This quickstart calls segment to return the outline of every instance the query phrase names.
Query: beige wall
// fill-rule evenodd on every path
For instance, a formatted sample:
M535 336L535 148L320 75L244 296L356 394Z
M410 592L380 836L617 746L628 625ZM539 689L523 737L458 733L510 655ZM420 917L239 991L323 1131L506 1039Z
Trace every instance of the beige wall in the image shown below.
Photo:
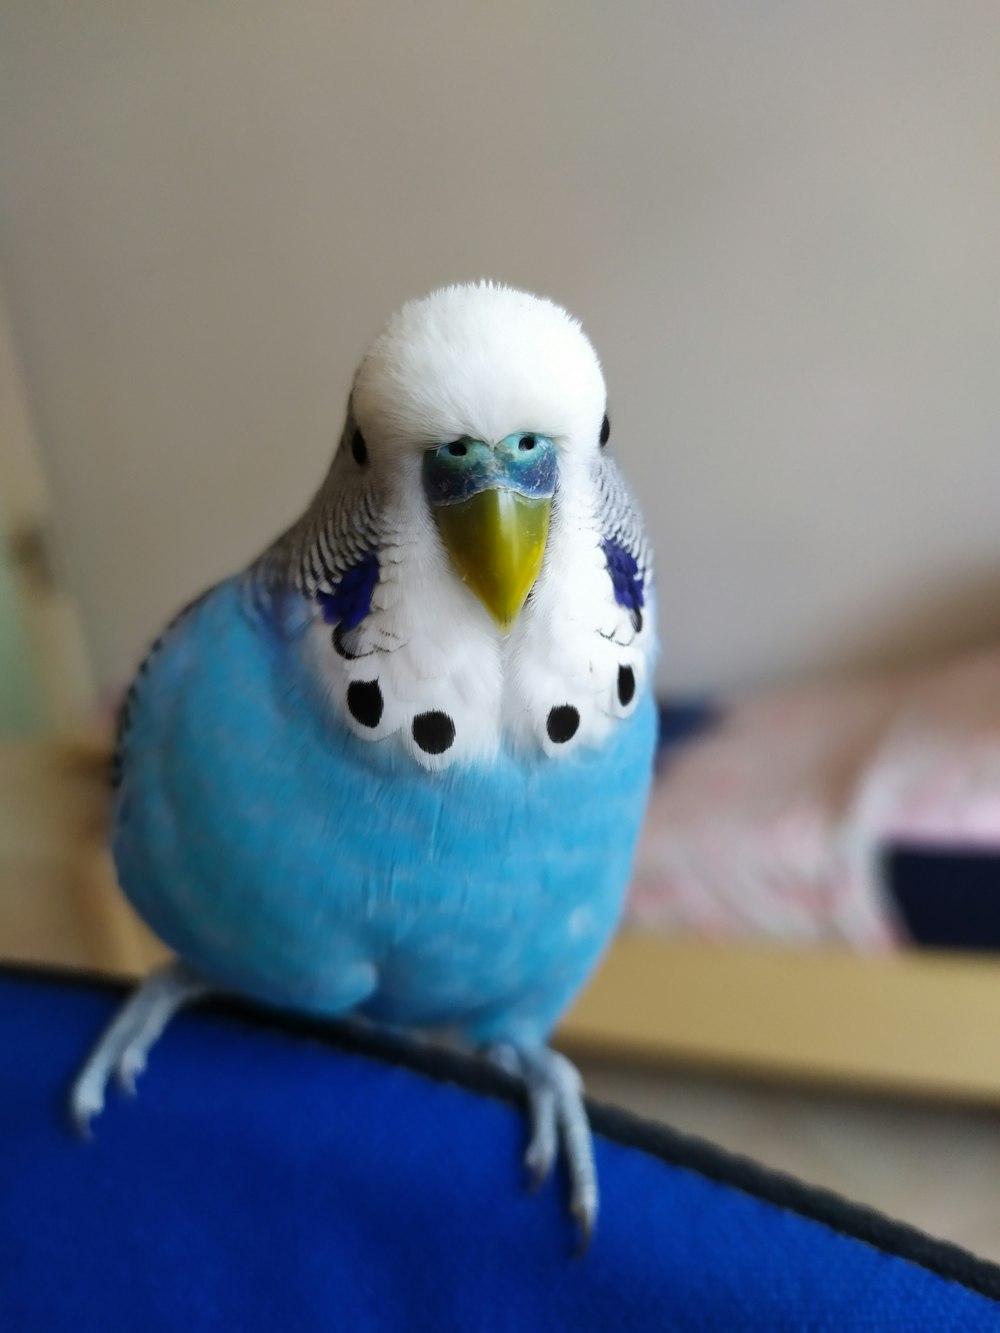
M443 281L488 274L555 294L583 317L606 361L618 447L641 491L659 555L666 681L678 686L732 686L1000 631L1000 10L994 2L722 3L311 3L307 0L6 1L0 10L0 261L63 536L102 680L119 679L172 606L252 553L297 510L320 475L337 430L350 371L364 342L398 301Z

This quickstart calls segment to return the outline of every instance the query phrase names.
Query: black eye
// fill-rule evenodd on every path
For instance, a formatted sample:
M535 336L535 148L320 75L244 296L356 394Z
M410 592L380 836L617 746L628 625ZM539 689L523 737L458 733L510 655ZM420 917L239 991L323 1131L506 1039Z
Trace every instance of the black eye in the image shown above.
M611 430L609 417L605 414L602 423L599 440L601 447L604 447L609 441Z
M447 450L450 455L456 457L464 456L468 453L466 444L461 441L455 441L447 446Z
M359 429L355 429L352 439L351 449L354 460L360 465L365 465L368 461L368 453L366 443Z
M519 449L526 452L534 449L537 441L533 435L527 434L520 438L519 443Z

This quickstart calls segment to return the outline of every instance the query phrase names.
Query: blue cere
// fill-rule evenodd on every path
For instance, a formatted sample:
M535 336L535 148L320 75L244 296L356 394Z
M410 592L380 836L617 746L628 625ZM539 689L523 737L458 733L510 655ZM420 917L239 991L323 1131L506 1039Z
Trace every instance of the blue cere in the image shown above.
M458 503L490 487L512 490L529 498L551 499L555 488L557 465L555 444L547 436L525 431L512 434L494 446L465 437L425 452L423 464L424 487L429 500L434 505Z

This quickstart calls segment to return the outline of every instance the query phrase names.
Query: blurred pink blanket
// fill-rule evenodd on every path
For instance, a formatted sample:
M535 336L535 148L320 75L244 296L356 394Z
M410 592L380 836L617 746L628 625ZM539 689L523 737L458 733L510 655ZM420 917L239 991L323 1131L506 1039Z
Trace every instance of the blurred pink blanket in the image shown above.
M710 732L674 752L654 790L637 857L627 919L642 926L712 937L755 936L794 942L842 941L869 950L893 946L900 934L880 881L881 850L889 843L1000 847L1000 650L921 674L773 693L734 704Z

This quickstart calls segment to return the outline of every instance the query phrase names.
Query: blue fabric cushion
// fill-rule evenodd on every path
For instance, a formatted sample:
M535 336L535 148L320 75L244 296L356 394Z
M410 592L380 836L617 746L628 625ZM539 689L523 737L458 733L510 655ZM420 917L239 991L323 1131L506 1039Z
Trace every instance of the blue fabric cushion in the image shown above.
M113 1095L90 1143L77 1140L66 1125L65 1098L70 1078L122 995L117 989L68 978L10 971L0 977L0 1126L0 1328L19 1331L220 1330L545 1330L561 1329L835 1331L906 1329L915 1333L1000 1331L1000 1270L841 1201L609 1108L593 1108L603 1205L591 1251L575 1260L560 1179L530 1197L519 1187L524 1128L514 1084L473 1060L379 1037L273 1017L238 1006L208 1008L181 1016L156 1047L136 1101Z

